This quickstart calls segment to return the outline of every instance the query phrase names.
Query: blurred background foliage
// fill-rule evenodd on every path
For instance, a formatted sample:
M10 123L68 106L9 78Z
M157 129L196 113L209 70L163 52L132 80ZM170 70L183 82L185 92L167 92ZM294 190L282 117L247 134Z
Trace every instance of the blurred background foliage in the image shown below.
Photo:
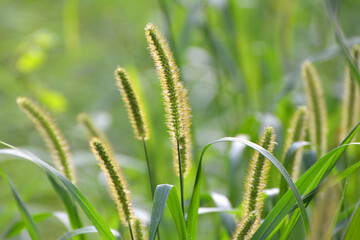
M144 32L145 25L149 22L157 24L169 41L180 69L182 78L189 91L193 117L194 167L198 160L199 152L205 144L220 137L246 134L250 140L255 141L263 127L270 124L276 128L278 145L274 155L280 157L286 130L291 116L297 106L305 104L305 97L300 76L300 65L305 58L312 60L320 73L329 112L329 146L334 147L340 142L336 135L339 129L341 100L345 61L335 41L334 30L325 8L323 1L303 0L288 1L284 0L207 0L205 5L202 0L142 0L134 1L64 0L60 1L38 0L31 1L17 0L0 0L0 110L0 132L1 140L30 150L49 162L49 156L39 135L32 124L16 106L16 96L28 96L36 99L54 115L70 144L77 170L78 185L114 229L118 228L118 221L113 202L108 195L105 180L89 150L86 135L76 121L77 114L81 112L89 113L98 127L107 133L115 149L132 193L132 198L138 214L148 218L151 205L142 146L133 136L131 127L114 79L113 73L117 65L125 67L141 89L151 127L149 154L155 170L157 184L162 183L178 184L172 169L171 148L164 122L164 112L161 99L161 91L152 61L148 52ZM214 191L226 195L235 208L242 200L243 178L251 153L247 148L243 154L240 146L228 146L224 145L216 146L206 158L206 192ZM2 158L0 164L13 181L32 213L51 211L62 211L62 207L41 169L27 162ZM344 0L339 6L340 24L350 44L360 42L358 25L360 2L355 0ZM0 181L0 234L20 217L5 182ZM200 216L199 239L220 239L226 235L218 214ZM49 239L56 239L65 231L56 220L50 219L39 224L40 232ZM167 232L165 236L174 236L175 228L171 221L163 221L161 231ZM186 180L185 198L189 199L194 177L194 172ZM272 171L269 187L276 187L280 176L276 171ZM202 205L213 205L210 200L205 197ZM353 194L352 198L355 203L360 194ZM269 210L274 202L269 201L266 206Z

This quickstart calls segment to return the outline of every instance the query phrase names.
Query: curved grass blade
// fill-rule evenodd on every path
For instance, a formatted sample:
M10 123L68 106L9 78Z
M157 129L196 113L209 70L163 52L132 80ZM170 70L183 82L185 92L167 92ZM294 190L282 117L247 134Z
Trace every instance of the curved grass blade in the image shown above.
M299 148L310 145L310 143L308 142L303 141L299 141L291 144L291 145L287 151L285 157L283 165L288 172L290 172L292 171L291 167L292 165L291 163L296 152ZM287 189L287 185L284 178L282 178L281 181L280 186L279 199L283 196Z
M360 239L360 233L359 229L360 221L360 201L359 201L355 210L348 225L344 235L343 240L347 240Z
M107 224L105 222L93 206L86 197L82 194L78 188L74 185L62 174L57 170L39 158L32 154L26 151L17 148L4 142L0 141L0 143L13 149L0 149L0 154L6 154L20 157L28 160L36 164L45 170L49 174L61 181L61 183L65 186L72 196L77 202L89 219L93 224L102 238L108 240L115 240L115 238Z
M98 230L93 226L87 226L85 227L84 227L70 231L62 235L58 240L65 240L72 239L72 237L73 237L90 233L98 233ZM120 234L118 231L111 229L111 231L116 238L117 240L121 240L122 239Z
M78 213L76 205L71 197L67 191L56 181L52 175L48 174L47 175L49 180L51 184L63 203L69 218L71 229L76 229L84 227L79 216ZM85 240L86 236L81 235L74 238L76 240Z
M35 224L36 223L41 222L51 217L55 217L56 218L69 230L69 223L67 214L64 212L52 212L54 213L48 212L44 212L46 213L41 213L32 215L32 218ZM15 236L21 233L22 230L26 228L25 222L22 219L12 224L10 228L6 230L4 234L3 233L2 238L10 238Z
M156 232L162 216L166 204L167 204L177 228L179 239L183 240L187 240L188 238L182 211L176 189L173 185L162 184L157 186L155 191L151 218L149 230L149 240L153 240L155 238Z
M24 203L14 187L11 181L1 169L0 170L0 174L2 178L6 181L11 188L14 199L15 198L18 209L21 216L23 220L27 230L32 240L39 240L41 239L38 231L33 219L32 218Z
M297 188L301 194L306 194L310 192L317 187L320 182L325 178L332 169L338 160L347 148L349 144L360 127L359 122L344 140L340 146L336 148L329 152L321 158L309 169L300 177L296 183ZM253 240L261 239L265 239L276 229L278 224L280 224L283 219L289 212L295 204L295 201L293 195L289 189L284 195L278 202L272 210L267 216L253 236Z
M195 239L196 235L196 228L198 215L198 211L200 198L200 182L202 171L202 163L203 157L206 152L211 145L222 142L238 142L246 145L252 148L257 151L266 158L273 163L278 170L279 170L286 180L292 192L292 196L294 196L299 207L301 211L305 229L307 233L309 228L309 223L307 214L305 208L298 190L297 189L290 176L282 164L271 154L266 150L260 146L252 142L242 139L235 138L229 137L225 137L210 143L203 148L198 166L196 177L194 185L192 197L190 205L188 212L188 217L186 222L190 240L191 239Z

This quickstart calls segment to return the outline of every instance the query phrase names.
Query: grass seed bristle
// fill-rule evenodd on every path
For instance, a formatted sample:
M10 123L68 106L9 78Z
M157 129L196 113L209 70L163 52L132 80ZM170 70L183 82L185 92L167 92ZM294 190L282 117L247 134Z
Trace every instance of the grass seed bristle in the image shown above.
M71 156L68 144L59 128L54 120L48 112L37 103L31 99L26 97L17 97L17 103L21 109L25 112L32 121L41 135L45 142L54 161L58 168L67 178L73 182L75 182L75 173L73 164L71 160Z

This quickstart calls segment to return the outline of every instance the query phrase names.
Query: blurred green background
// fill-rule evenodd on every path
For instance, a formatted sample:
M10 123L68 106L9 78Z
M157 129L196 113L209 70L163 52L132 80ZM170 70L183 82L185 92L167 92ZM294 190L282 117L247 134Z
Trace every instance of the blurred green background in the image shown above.
M330 147L335 147L340 139L335 138L339 127L340 112L345 60L336 43L332 24L327 14L323 1L303 0L290 1L282 0L207 0L206 5L201 0L140 0L134 1L64 0L60 1L38 0L31 1L17 0L0 0L0 140L30 150L48 162L52 163L41 138L32 124L16 105L16 96L26 96L36 99L52 113L70 144L77 170L79 187L114 229L118 228L117 216L113 202L107 194L106 183L89 149L85 133L75 120L79 112L89 113L98 127L107 133L115 149L132 193L133 203L138 213L148 217L151 205L147 181L146 168L141 143L135 139L112 73L118 65L127 69L131 77L139 83L150 122L151 134L149 142L149 152L156 174L156 183L179 184L172 171L171 148L165 124L160 87L144 36L144 27L149 22L156 23L169 41L180 69L182 78L189 91L193 120L193 166L197 163L200 150L205 144L220 137L246 134L255 142L263 126L271 124L276 128L278 146L274 154L280 157L283 144L284 133L289 123L289 118L298 105L306 104L300 74L300 65L303 60L310 58L319 71L324 89L329 113L329 137ZM63 211L62 205L47 180L41 169L28 162L1 157L0 166L12 180L32 213ZM206 191L214 191L226 195L235 208L241 201L244 174L251 152L247 149L242 158L237 158L234 169L231 161L230 146L222 145L214 148L206 160ZM359 43L360 30L358 26L360 2L355 0L345 0L338 6L341 26L350 43ZM0 180L0 234L20 218L8 186ZM216 213L200 217L199 239L221 239L225 232ZM48 239L56 239L66 230L54 219L49 219L39 224L40 232ZM170 220L163 223L162 232L171 239L176 238L174 225ZM196 167L186 180L185 198L189 199ZM270 187L277 186L279 174L272 170ZM13 239L27 239L25 235ZM208 231L211 224L217 226Z

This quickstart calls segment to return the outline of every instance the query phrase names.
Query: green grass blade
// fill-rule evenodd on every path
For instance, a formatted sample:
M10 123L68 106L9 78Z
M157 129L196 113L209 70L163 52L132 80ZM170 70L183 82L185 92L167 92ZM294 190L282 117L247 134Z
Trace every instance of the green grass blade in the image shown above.
M166 204L167 204L177 228L179 236L179 239L184 240L188 239L184 220L183 219L183 215L176 189L173 185L161 184L156 187L153 203L152 213L151 218L149 230L149 240L153 240L155 238L156 232L162 216Z
M347 227L343 240L347 240L360 239L360 233L359 229L360 223L360 201L359 201L355 210L356 211L354 211L348 226Z
M10 238L15 236L21 233L22 230L26 228L26 224L24 220L21 219L21 220L13 224L12 225L3 235L2 237L5 238ZM51 213L41 213L39 214L35 214L31 216L35 224L42 221L54 215Z
M192 197L188 213L187 223L187 227L189 234L189 239L195 239L196 235L196 228L198 215L198 211L200 198L200 182L202 171L201 172L203 156L211 145L222 142L236 142L244 144L252 148L257 151L270 161L281 173L286 180L292 192L293 196L294 196L302 214L304 226L307 233L309 228L309 223L307 214L305 208L298 190L297 189L290 176L282 164L270 153L266 150L260 146L252 142L242 139L229 137L225 137L210 143L203 148L198 166L197 173L194 185Z
M93 226L87 226L85 227L84 227L70 231L62 235L62 236L57 239L60 240L66 240L71 239L76 236L82 235L90 233L98 233L98 230ZM115 230L111 229L112 234L113 233L117 240L121 240L122 239L120 233Z
M32 218L24 203L14 187L11 181L1 169L0 170L0 174L3 179L8 183L11 188L14 199L15 198L18 209L30 236L32 240L39 240L41 239L38 231L33 219Z
M295 142L291 145L286 153L283 165L288 172L290 172L293 170L291 169L292 163L291 165L294 156L297 150L302 147L309 145L311 144L309 142L299 141L300 142ZM288 187L284 178L282 178L281 181L280 186L279 199L282 197L287 190Z
M336 148L329 152L320 159L309 169L302 175L296 183L297 188L301 194L308 193L317 187L318 184L324 179L334 166L348 146L355 134L359 130L360 126L359 123L349 134L342 143L342 145ZM267 239L267 238L288 213L296 203L292 193L288 190L284 195L278 202L272 210L267 216L253 236L252 240L263 239Z
M61 181L61 182L67 189L72 196L83 210L86 215L96 228L98 232L103 239L110 240L115 240L115 238L107 224L105 222L93 206L86 197L82 194L78 188L74 185L62 174L57 170L39 158L32 154L26 151L17 148L1 141L0 143L13 149L1 149L0 154L6 154L20 157L28 160L36 164L45 170L49 174L55 178Z
M56 181L52 175L48 174L47 175L49 180L54 189L57 193L63 203L69 218L71 229L76 229L81 228L83 227L82 223L78 214L77 208L73 200L67 191ZM85 240L87 236L81 235L74 238L76 240Z

